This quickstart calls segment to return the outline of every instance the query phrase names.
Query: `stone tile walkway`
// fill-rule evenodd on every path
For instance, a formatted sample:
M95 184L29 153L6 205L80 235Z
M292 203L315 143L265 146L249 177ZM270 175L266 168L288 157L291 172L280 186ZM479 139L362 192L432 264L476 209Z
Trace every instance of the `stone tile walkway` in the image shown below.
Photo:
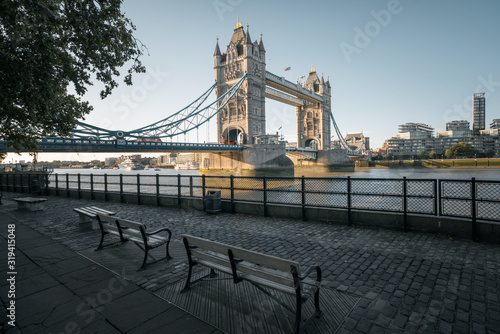
M17 211L11 199L20 194L4 193L4 205L0 206L1 235L5 237L6 229L3 217L16 220L44 236L37 245L43 251L44 245L57 245L72 250L73 258L81 257L112 256L114 251L101 256L92 250L97 246L100 232L78 225L78 217L73 208L92 205L118 212L118 216L142 222L155 229L164 226L171 228L176 243L180 244L180 235L186 233L239 246L280 257L294 259L305 265L316 263L322 267L325 287L359 296L360 300L342 324L339 333L500 333L500 246L476 243L468 240L454 240L445 236L353 227L311 221L307 222L228 214L208 215L204 212L52 197L48 196L45 211L33 212ZM176 261L158 263L139 273L134 270L141 264L142 254L138 250L136 259L131 257L126 265L120 264L112 269L118 274L112 277L126 277L138 289L127 294L154 293L186 277L187 267L179 249ZM96 293L85 289L86 278L78 275L85 267L84 263L74 262L67 258L40 259L41 265L32 271L41 273L37 284L44 285L42 291L59 288L61 284L52 287L53 281L41 274L57 275L59 282L74 282L73 293L89 294ZM144 326L126 322L122 327L112 327L121 332L138 330ZM113 323L114 310L100 314L106 324ZM61 269L55 266L52 273L45 268L55 261L61 264ZM66 303L76 303L61 292ZM157 313L144 309L154 319ZM72 264L66 269L64 262ZM2 291L2 302L6 294ZM110 278L103 278L101 284Z

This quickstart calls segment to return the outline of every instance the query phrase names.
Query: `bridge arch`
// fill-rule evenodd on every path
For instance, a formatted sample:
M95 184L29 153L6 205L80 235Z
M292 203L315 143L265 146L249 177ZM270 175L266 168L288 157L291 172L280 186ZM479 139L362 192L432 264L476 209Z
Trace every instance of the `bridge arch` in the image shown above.
M310 139L306 139L304 142L305 147L316 149L318 149L320 142L315 138L308 138Z
M222 143L237 144L245 144L247 140L247 137L245 132L243 128L241 127L228 127L223 130L222 137L223 138L219 141Z

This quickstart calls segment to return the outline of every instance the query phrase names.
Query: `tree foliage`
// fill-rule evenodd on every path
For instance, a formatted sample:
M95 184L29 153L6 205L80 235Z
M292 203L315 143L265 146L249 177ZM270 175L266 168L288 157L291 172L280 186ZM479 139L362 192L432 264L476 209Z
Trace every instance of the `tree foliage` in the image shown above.
M120 75L119 69L127 62L131 64L124 78L125 83L130 84L132 74L146 71L139 58L143 53L144 46L133 36L134 25L121 11L122 0L1 0L0 8L0 141L4 141L18 152L23 148L32 152L37 151L36 140L46 136L68 136L75 127L77 120L82 118L92 110L92 105L80 99L94 80L100 81L104 87L100 95L105 99L118 84L116 80Z
M478 152L469 144L462 142L460 142L450 147L450 149L445 152L445 156L448 158L453 157L471 157Z
M419 150L417 154L417 157L420 159L424 159L428 156L427 155L426 151L422 150Z

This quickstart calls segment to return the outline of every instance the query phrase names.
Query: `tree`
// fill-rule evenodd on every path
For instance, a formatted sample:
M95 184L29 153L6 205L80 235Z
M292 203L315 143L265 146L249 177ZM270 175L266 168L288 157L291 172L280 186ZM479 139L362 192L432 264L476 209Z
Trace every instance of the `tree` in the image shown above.
M132 73L146 72L139 58L145 47L132 34L136 27L121 11L122 0L26 0L22 1L10 0L1 0L0 8L0 141L4 141L18 152L23 148L30 152L37 152L37 140L46 136L68 136L76 126L76 122L92 110L92 105L80 99L95 79L105 85L100 94L101 98L107 97L118 84L116 80L120 75L119 69L127 62L132 62L124 80L130 86Z
M423 150L421 150L417 153L417 157L420 159L425 159L427 157L427 153Z
M446 151L445 155L448 157L447 153L449 152L450 156L459 157L467 157L474 156L474 154L477 154L476 150L469 144L462 142L460 142L450 147L450 149Z
M429 158L431 159L435 159L437 155L437 154L435 150L431 150L431 152L429 154Z

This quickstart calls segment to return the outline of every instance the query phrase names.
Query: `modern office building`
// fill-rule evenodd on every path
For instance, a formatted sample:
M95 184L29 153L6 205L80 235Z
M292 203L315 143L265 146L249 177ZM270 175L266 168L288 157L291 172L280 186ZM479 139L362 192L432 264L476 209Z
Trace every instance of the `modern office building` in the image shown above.
M398 135L387 140L384 145L387 149L387 154L403 157L415 157L422 151L429 153L433 151L438 155L442 155L452 146L460 142L464 142L471 145L480 154L490 155L493 153L499 156L500 152L500 119L494 119L490 125L490 129L485 129L485 93L475 93L473 96L473 122L471 130L470 123L466 120L457 120L446 123L446 131L438 132L435 138L433 134L434 129L429 125L422 123L406 123L399 126L399 131Z
M387 142L387 154L391 154L397 156L416 156L421 151L428 152L433 149L434 142L433 133L434 129L429 125L422 123L406 123L399 126L399 132L397 136L390 138Z
M500 119L493 119L493 120L490 124L490 129L500 129Z
M485 93L475 93L473 96L473 118L472 116L473 122L473 127L472 129L475 134L478 134L480 130L484 130L485 128Z
M426 124L422 123L406 123L402 125L399 125L399 133L427 133L432 134L434 130L435 129Z
M455 121L454 121L446 123L446 130L449 131L457 131L470 130L470 122L465 120L457 120Z
M500 129L495 129L481 130L476 134L461 121L455 121L447 124L447 131L438 132L436 137L433 136L430 125L420 126L407 125L415 123L409 123L399 126L400 129L412 131L401 132L395 137L388 139L384 145L387 149L387 154L399 157L408 157L406 158L416 157L422 151L428 153L434 151L438 156L443 154L452 146L460 142L464 142L471 145L480 154L484 154L488 155L495 154L500 154Z

